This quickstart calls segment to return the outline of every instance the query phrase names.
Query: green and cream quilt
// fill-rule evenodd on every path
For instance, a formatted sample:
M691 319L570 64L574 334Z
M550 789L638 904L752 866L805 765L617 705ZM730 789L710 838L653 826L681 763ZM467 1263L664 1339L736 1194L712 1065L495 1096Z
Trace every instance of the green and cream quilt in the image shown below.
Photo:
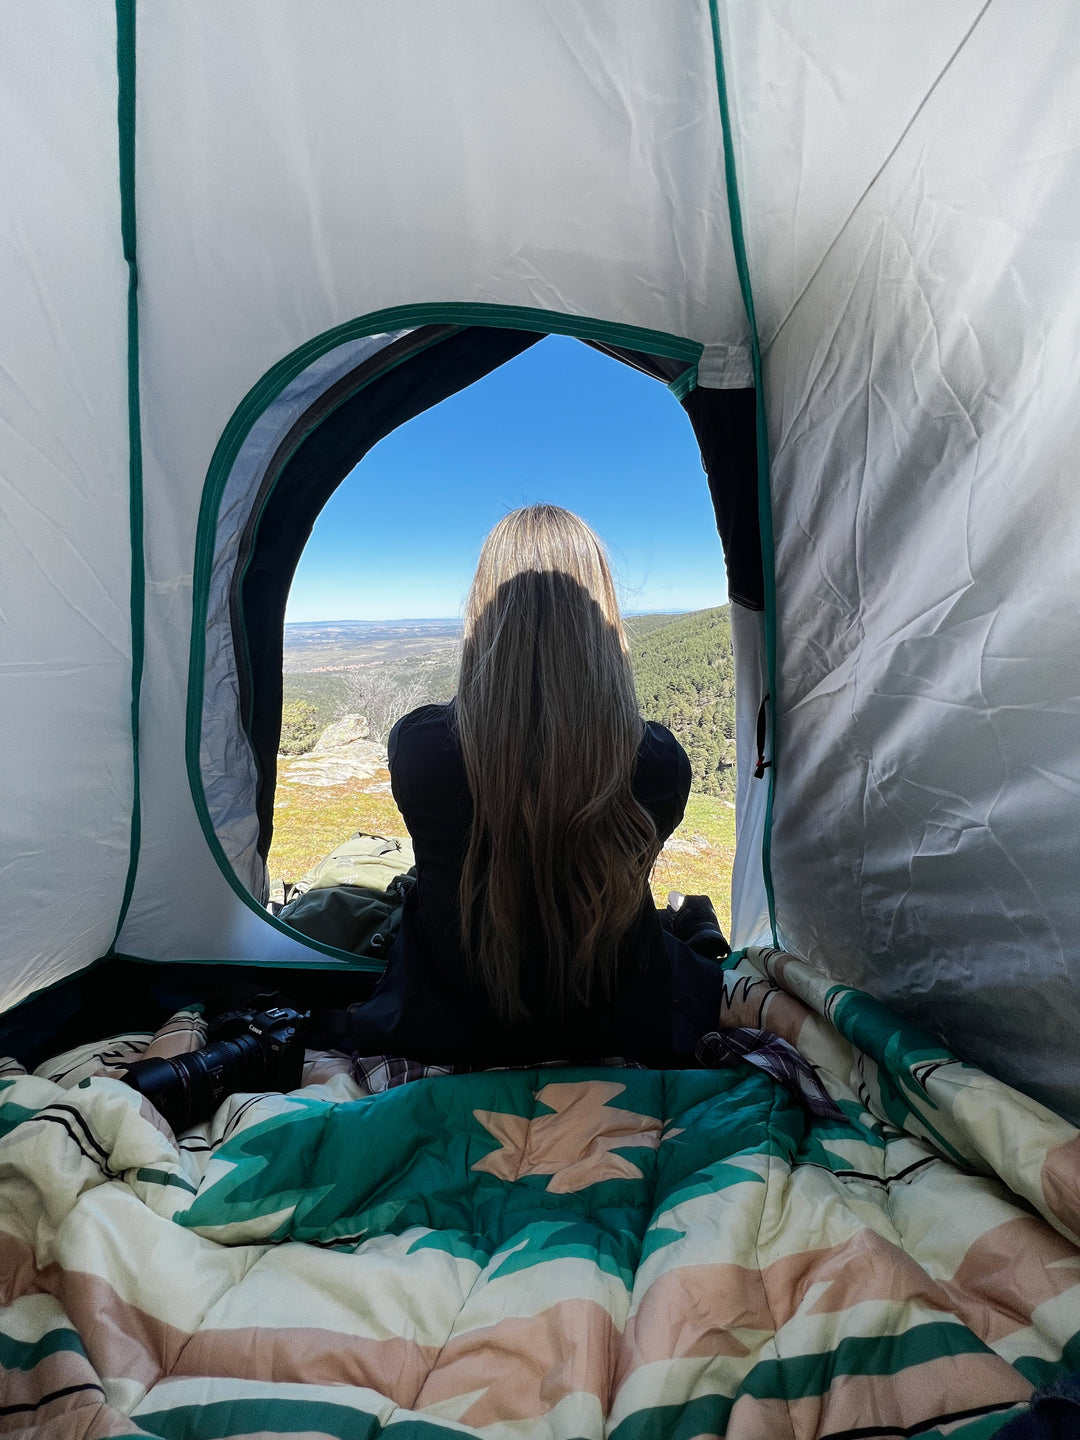
M129 1034L56 1058L33 1075L0 1061L0 1434L76 1440L104 1437L341 1437L434 1440L453 1435L630 1440L855 1440L858 1436L991 1437L1043 1382L1080 1366L1080 1134L1041 1106L960 1061L872 1001L777 951L752 951L728 969L727 1025L764 1025L794 1042L843 1109L845 1120L817 1120L769 1076L742 1063L714 1072L565 1068L436 1077L368 1096L340 1057L311 1055L302 1089L289 1095L233 1096L211 1121L176 1138L144 1100L108 1072L110 1063L146 1049L171 1054L201 1042L199 1015L183 1011L156 1037Z

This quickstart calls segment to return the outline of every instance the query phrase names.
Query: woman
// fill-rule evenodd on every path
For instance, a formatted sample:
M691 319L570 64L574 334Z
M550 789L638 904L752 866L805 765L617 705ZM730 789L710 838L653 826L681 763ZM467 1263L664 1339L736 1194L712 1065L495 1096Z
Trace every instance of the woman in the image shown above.
M351 1010L352 1043L362 1054L391 1053L430 1063L486 1065L623 1056L661 1065L689 1061L698 1037L716 1026L722 989L719 968L664 930L648 889L648 875L664 841L681 820L690 784L690 762L669 730L641 718L612 578L601 543L585 523L563 508L539 504L508 514L486 538L467 602L459 686L454 702L422 707L399 720L389 740L392 790L413 839L417 874L387 970L369 1002Z

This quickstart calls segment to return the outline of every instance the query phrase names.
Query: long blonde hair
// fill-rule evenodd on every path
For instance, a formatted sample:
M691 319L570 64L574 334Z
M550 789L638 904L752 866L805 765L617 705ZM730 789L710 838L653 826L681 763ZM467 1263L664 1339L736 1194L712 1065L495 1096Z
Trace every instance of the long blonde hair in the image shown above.
M621 943L643 907L648 875L659 849L655 823L632 793L633 772L644 731L611 572L600 540L580 518L559 506L535 505L511 512L487 535L466 605L463 652L454 714L475 814L459 887L463 945L498 1014L511 1021L529 1014L521 991L524 965L539 952L546 957L546 1006L561 1010L613 991Z

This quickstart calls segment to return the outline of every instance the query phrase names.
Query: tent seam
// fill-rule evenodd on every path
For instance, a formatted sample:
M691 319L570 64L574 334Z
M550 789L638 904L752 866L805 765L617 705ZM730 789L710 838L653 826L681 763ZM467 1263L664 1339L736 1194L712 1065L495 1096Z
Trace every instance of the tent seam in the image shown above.
M925 109L944 78L969 42L974 32L983 20L993 0L986 1L903 127L899 135L849 211L841 226L767 342L768 347L773 345L803 300L855 216Z
M771 862L775 782L778 755L777 730L776 599L775 553L771 497L769 446L762 377L762 360L742 220L721 38L718 0L709 0L709 6L723 142L725 180L731 237L739 283L750 332L752 366L755 392L759 531L762 551L767 682L768 688L765 699L770 725L770 761L761 858L773 947L779 946Z
M127 916L134 890L141 844L140 715L145 642L145 585L144 524L139 353L138 279L136 229L135 162L136 30L135 0L116 0L117 56L117 113L121 235L122 249L128 272L126 328L127 338L127 390L129 470L131 677L131 730L133 786L128 868L117 922L109 951L114 949Z

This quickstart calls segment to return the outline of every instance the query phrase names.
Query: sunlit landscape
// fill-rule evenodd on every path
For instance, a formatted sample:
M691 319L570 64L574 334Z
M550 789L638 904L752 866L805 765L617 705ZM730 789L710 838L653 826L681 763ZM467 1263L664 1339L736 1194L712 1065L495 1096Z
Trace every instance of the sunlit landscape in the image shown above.
M386 735L396 717L417 705L450 699L455 685L459 628L455 621L431 621L289 625L285 634L283 754L279 757L273 843L268 862L272 886L296 881L354 831L403 837L407 832L391 793L385 754ZM693 788L682 824L670 838L654 868L651 888L662 906L670 890L711 895L725 928L730 926L730 888L734 843L734 694L727 606L704 611L631 617L627 622L642 712L672 729L691 757ZM341 731L327 729L349 717Z

